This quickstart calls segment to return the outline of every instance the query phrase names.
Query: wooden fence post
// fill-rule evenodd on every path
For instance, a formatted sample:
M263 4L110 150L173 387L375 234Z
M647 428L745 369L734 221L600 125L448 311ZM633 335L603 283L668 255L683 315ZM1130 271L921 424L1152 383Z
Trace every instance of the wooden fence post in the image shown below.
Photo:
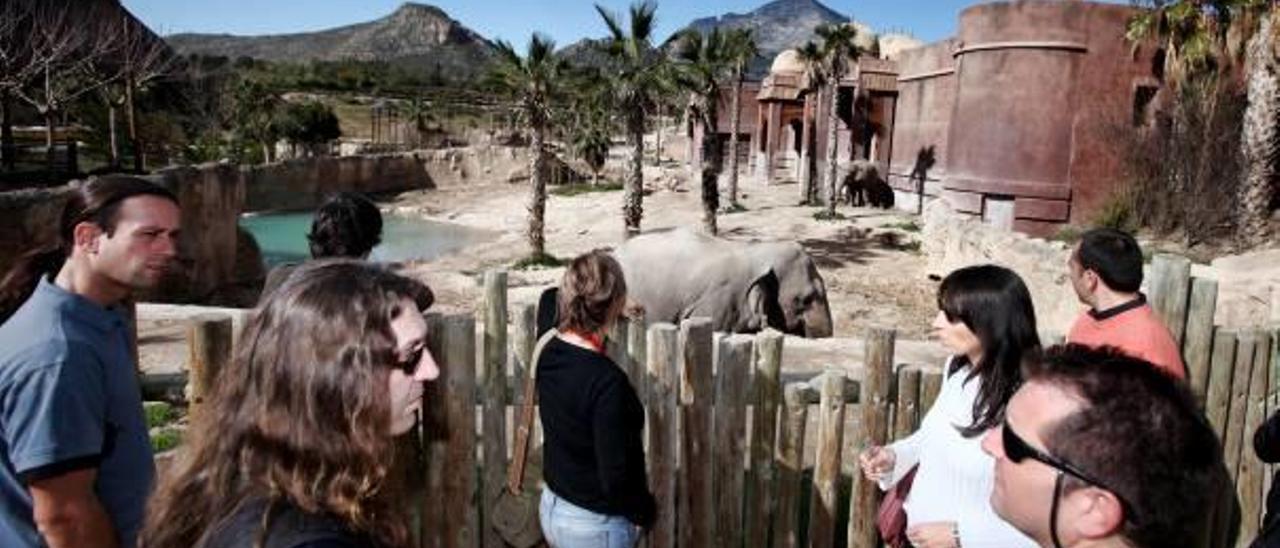
M629 324L626 356L628 365L625 369L635 389L642 402L646 400L645 396L647 392L647 376L646 372L647 358L646 354L647 326L643 315L628 319Z
M861 389L860 404L862 411L862 432L867 446L883 446L888 440L888 410L893 377L893 361L895 342L895 331L873 327L868 334L864 361L865 374ZM879 488L874 482L866 481L858 474L854 474L855 490L851 499L848 532L849 546L876 546L879 540L876 524L876 512L880 498Z
M189 421L194 422L202 411L206 400L219 374L229 364L232 357L232 318L223 314L201 314L191 318L187 324L188 356L187 396Z
M1209 381L1207 391L1205 411L1211 425L1220 439L1225 443L1227 431L1227 420L1229 411L1237 349L1237 332L1233 330L1215 329Z
M519 313L516 317L515 333L512 343L511 369L513 404L518 406L523 404L523 385L537 339L536 328L536 304L527 304L519 308Z
M679 360L678 334L676 326L668 323L657 323L648 329L647 367L650 378L648 393L648 436L649 478L652 492L657 502L657 514L656 521L648 537L650 548L673 548L676 544L676 480L679 443L677 409L677 386L676 377Z
M818 446L813 477L810 504L809 545L815 548L828 548L834 545L835 529L841 464L845 411L844 390L845 376L843 371L831 369L816 379L820 393Z
M605 341L606 349L606 353L612 361L627 373L629 379L632 377L632 371L629 370L630 363L627 359L627 352L629 341L629 324L623 319L613 323L608 332Z
M441 316L428 314L428 348L440 362L440 377L427 385L424 432L426 439L428 472L427 477L428 492L439 495L425 503L423 522L425 545L446 548L473 548L477 543L478 514L475 503L476 471L476 363L475 318L470 315ZM450 501L444 505L437 501Z
M709 318L692 318L684 321L680 327L682 358L680 365L680 388L682 444L680 495L679 546L710 546L714 538L713 456L711 451L713 436L713 400L712 324Z
M1252 446L1253 433L1265 418L1265 412L1267 393L1267 380L1270 367L1271 341L1270 334L1260 331L1253 358L1253 365L1249 389L1246 414L1243 418L1243 437L1240 449L1238 480L1236 485L1242 511L1241 526L1242 536L1253 536L1259 529L1264 508L1263 475L1264 464L1259 460Z
M921 393L921 370L916 367L900 367L898 373L898 387L895 405L895 419L891 440L896 440L908 436L916 429L919 419L920 412L919 401Z
M1253 331L1245 331L1238 336L1235 369L1231 385L1231 400L1227 417L1224 458L1233 481L1237 480L1242 449L1245 445L1245 415L1247 410L1249 386L1252 381L1253 366L1258 339L1258 334Z
M507 374L507 275L506 271L489 271L484 274L484 295L481 309L482 317L483 355L477 381L482 391L482 459L481 514L483 519L481 526L482 546L489 548L503 548L503 541L491 524L493 519L487 510L500 493L505 482L507 463L506 422L508 379Z
M1215 312L1218 287L1217 281L1199 278L1193 278L1184 339L1182 346L1182 353L1188 372L1188 379L1193 393L1202 406L1206 404L1213 343L1213 320Z
M922 421L923 417L932 406L941 390L945 372L940 370L922 371L921 386L921 391L919 405L920 410L919 415Z
M1176 343L1181 347L1183 341L1187 317L1187 305L1190 286L1190 277L1191 261L1185 257L1169 254L1157 254L1152 258L1148 290L1152 306L1159 314L1170 331Z
M747 388L750 375L753 337L745 335L730 335L720 339L716 355L717 365L714 420L715 424L715 443L713 453L715 468L714 478L716 534L714 546L735 547L741 546L744 538L743 509L745 475L743 467L746 447Z
M785 406L779 434L778 455L777 510L774 516L773 537L773 547L778 548L795 548L799 546L799 506L804 460L805 433L807 422L809 405L804 397L805 386L799 383L787 385L784 390L784 398Z
M745 517L748 546L766 546L775 506L774 494L776 470L774 460L774 449L777 442L777 419L782 390L780 378L783 337L779 332L768 329L756 335L754 358L753 407L750 447L751 465L747 481L749 497Z

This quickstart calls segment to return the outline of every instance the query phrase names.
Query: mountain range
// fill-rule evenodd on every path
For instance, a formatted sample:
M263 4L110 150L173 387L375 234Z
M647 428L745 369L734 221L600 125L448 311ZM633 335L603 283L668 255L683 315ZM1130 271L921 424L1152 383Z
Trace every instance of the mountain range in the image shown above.
M225 56L233 58L245 56L267 61L360 60L379 60L429 69L437 67L440 73L466 79L483 70L495 52L494 43L455 20L438 7L407 2L390 15L373 21L314 32L257 36L238 36L226 34L175 34L165 38L178 52ZM849 18L815 0L775 0L745 14L734 13L694 20L686 27L706 33L715 28L726 29L747 28L753 30L761 55L751 66L750 75L758 77L765 75L773 58L783 50L799 46L815 37L814 28L820 24L852 22ZM571 60L595 64L602 58L591 44L599 39L584 39L560 50ZM854 22L865 35L864 40L873 40L870 28Z

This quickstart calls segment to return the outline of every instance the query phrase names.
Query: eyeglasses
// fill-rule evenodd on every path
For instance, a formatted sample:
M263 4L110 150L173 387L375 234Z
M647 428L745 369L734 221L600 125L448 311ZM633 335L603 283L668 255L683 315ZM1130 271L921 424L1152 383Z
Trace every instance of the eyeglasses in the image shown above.
M417 347L402 359L398 359L393 365L397 369L401 370L404 374L412 376L415 372L426 350L426 344L419 344Z
M1012 430L1006 420L1002 427L1002 442L1005 456L1013 463L1020 463L1029 458L1040 462L1058 471L1075 477L1089 484L1105 489L1118 499L1128 520L1132 521L1136 514L1130 504L1115 490L1094 476L1063 460L1047 454L1032 446Z

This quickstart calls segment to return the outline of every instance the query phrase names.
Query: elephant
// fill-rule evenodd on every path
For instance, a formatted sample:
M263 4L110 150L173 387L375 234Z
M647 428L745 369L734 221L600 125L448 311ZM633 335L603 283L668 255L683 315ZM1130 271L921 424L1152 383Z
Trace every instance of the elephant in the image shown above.
M623 269L630 297L644 308L647 321L676 323L690 317L710 317L715 331L749 333L771 328L790 334L808 337L831 337L833 328L825 284L811 257L795 242L742 243L716 238L686 228L637 235L616 248L613 253Z
M893 206L894 198L892 189L881 177L878 165L874 162L867 160L854 160L850 165L847 173L841 184L840 194L848 205L860 207L868 204L872 207L888 209Z

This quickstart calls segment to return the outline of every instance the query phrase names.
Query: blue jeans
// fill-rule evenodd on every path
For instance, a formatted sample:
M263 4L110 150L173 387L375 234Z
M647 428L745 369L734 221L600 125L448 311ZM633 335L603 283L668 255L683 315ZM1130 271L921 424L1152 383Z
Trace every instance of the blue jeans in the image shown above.
M639 528L624 517L601 514L579 507L561 498L544 486L540 503L540 517L542 530L549 545L553 548L632 548L636 543L640 534Z

